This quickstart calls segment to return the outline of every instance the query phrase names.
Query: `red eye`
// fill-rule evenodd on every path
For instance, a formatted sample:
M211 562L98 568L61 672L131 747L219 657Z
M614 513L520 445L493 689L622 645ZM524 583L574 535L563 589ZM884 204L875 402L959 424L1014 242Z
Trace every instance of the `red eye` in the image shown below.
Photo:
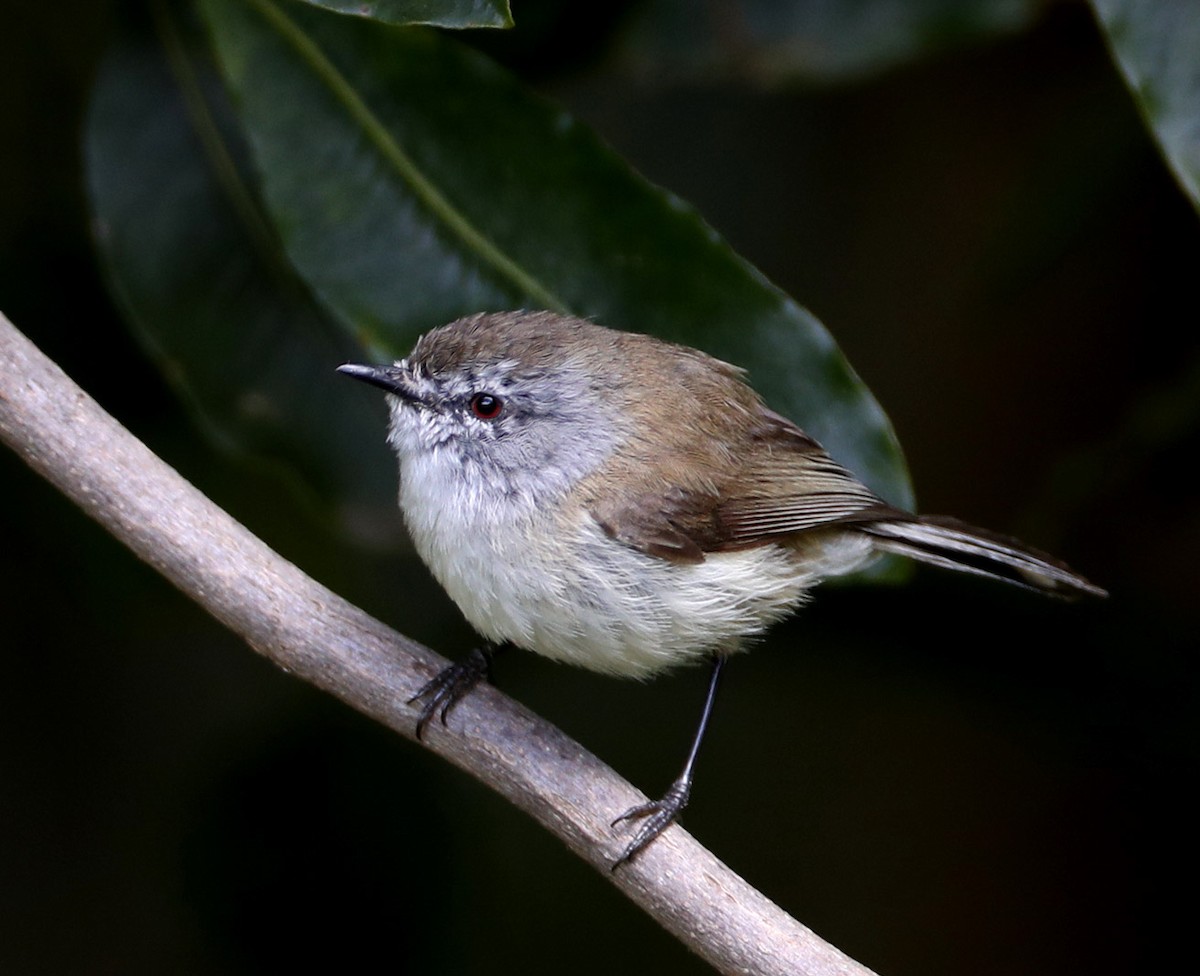
M471 410L476 417L482 420L493 420L501 415L503 408L503 401L497 396L487 393L480 393L473 396L470 402Z

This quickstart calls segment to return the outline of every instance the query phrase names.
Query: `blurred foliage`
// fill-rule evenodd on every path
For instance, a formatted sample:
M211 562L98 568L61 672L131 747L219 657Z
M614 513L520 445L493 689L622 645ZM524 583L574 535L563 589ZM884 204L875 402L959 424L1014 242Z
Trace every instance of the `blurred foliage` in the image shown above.
M157 40L132 27L114 43L94 85L85 144L96 241L110 282L138 336L157 359L165 377L185 395L205 430L226 448L252 459L285 458L295 487L334 507L361 538L389 539L388 527L395 524L395 465L361 463L360 438L378 423L365 397L351 396L330 366L360 357L362 350L315 299L281 252L276 234L259 205L247 151L220 85L168 9L154 6Z
M419 24L452 28L493 27L512 27L512 18L508 0L370 0L303 0L308 3L332 11L377 20L384 23L412 25Z
M1200 5L1190 0L1161 0L1152 4L1131 0L1092 0L1119 66L1150 129L1185 191L1200 211L1200 38Z
M473 129L415 128L392 90L363 83L392 29L288 2L271 5L304 30L411 159L438 177L438 189L523 268L529 263L478 200L521 181L492 155L553 168L575 159L636 198L650 256L673 225L684 255L756 296L794 295L820 314L899 430L923 503L1050 547L1114 591L1104 607L1061 606L924 571L905 587L826 591L728 672L686 827L797 917L883 974L1173 971L1190 961L1190 908L1175 884L1195 859L1200 594L1190 556L1200 544L1200 507L1186 471L1200 444L1200 339L1193 326L1200 225L1158 150L1179 170L1193 100L1185 0L1121 6L1124 29L1105 34L1085 3L956 5L978 25L958 34L921 26L937 3L824 3L840 49L888 55L846 75L792 65L768 78L749 60L686 73L675 59L628 70L656 4L518 0L515 28L400 40L388 76L425 82L415 111L442 111L451 91L488 148L471 153ZM267 973L303 966L446 973L706 972L704 967L527 819L455 771L262 663L8 456L0 454L0 627L6 672L0 709L0 972ZM315 180L303 120L339 101L317 85L295 120L265 118L256 64L230 65L259 35L212 39L182 7L69 1L12 8L0 41L0 308L163 457L285 555L374 614L454 656L475 640L420 564L391 550L397 528L380 401L327 371L381 335L327 279L336 261L377 260L378 252L299 247L306 189L279 179ZM677 769L704 690L700 672L635 686L516 656L498 664L499 685L573 734L648 792L661 791ZM595 254L606 288L575 282L589 312L610 293L618 326L678 332L747 364L775 399L809 383L759 361L783 355L773 338L758 361L716 319L682 325L645 308L718 283L614 268L619 213L604 214ZM361 125L343 159L380 172L371 192L394 191L395 174ZM469 101L504 89L525 129L498 143L504 119L475 119ZM853 30L904 7L913 18L884 46ZM435 220L430 247L488 278ZM565 179L548 180L556 201L597 205L593 183L573 197ZM547 138L548 96L579 120ZM553 219L528 206L519 222L544 243ZM428 324L413 319L376 351L386 355ZM519 142L532 132L553 148L542 165ZM431 168L443 137L467 159ZM775 24L801 24L799 4L777 4ZM843 438L852 450L873 428L853 419ZM460 72L438 94L432 61ZM267 8L206 6L231 19ZM197 437L195 415L221 440Z

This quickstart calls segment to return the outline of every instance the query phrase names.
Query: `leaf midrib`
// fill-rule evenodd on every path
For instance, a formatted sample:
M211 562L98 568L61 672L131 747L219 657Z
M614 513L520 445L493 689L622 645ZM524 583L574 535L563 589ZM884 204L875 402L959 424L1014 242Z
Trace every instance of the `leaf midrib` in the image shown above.
M564 312L568 310L566 303L523 267L514 261L457 209L404 150L345 77L324 54L312 39L270 0L247 0L307 65L343 107L388 164L433 215L483 262L491 266L544 308Z

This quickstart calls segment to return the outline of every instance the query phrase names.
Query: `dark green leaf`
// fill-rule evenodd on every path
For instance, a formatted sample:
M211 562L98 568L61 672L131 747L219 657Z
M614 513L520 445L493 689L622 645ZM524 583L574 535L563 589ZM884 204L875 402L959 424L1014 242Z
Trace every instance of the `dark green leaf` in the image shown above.
M640 8L622 46L621 57L635 73L644 78L710 81L716 76L731 75L767 82L796 78L817 81L842 80L878 72L929 54L970 43L994 34L1014 32L1027 26L1041 5L1034 0L758 0L726 0L720 3L698 3L693 0L650 0Z
M379 424L378 404L347 389L332 368L359 352L356 345L311 298L284 258L251 187L220 84L211 70L183 43L176 23L158 6L157 40L143 34L126 37L108 56L96 81L86 125L87 172L96 241L112 285L142 339L215 437L249 456L282 459L324 500L336 505L344 523L374 537L396 529L394 469L381 450L373 463L363 462L362 442Z
M904 506L911 501L904 466L886 418L817 321L748 266L684 203L648 183L562 111L530 95L490 62L431 31L389 29L258 0L204 0L201 7L211 28L223 69L239 103L272 212L292 262L325 302L370 349L402 355L422 330L469 312L520 307L557 307L609 324L690 342L751 370L752 380L777 409L795 418L886 498Z
M1141 111L1175 175L1196 208L1200 210L1200 3L1195 0L1093 0L1112 50Z
M508 28L513 24L508 0L304 0L304 2L335 12L352 15L396 25L425 25L452 28Z

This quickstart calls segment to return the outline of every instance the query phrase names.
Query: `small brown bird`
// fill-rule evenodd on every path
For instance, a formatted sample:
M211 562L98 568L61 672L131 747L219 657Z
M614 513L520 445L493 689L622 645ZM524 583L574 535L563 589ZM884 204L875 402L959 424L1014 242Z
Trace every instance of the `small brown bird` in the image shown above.
M769 409L745 381L743 371L694 349L548 312L510 312L467 317L424 334L408 357L390 366L343 365L340 371L387 390L391 418L388 439L400 460L400 507L419 553L470 623L492 644L443 672L421 690L420 734L435 715L442 717L486 674L495 648L511 644L556 660L619 676L644 677L677 665L707 658L713 666L705 707L683 771L662 799L629 810L613 821L643 820L615 864L630 860L678 817L690 797L695 759L704 734L723 663L772 623L794 610L820 580L858 570L885 552L1062 596L1106 595L1063 563L1020 542L943 517L918 516L890 506L854 477L797 425Z

